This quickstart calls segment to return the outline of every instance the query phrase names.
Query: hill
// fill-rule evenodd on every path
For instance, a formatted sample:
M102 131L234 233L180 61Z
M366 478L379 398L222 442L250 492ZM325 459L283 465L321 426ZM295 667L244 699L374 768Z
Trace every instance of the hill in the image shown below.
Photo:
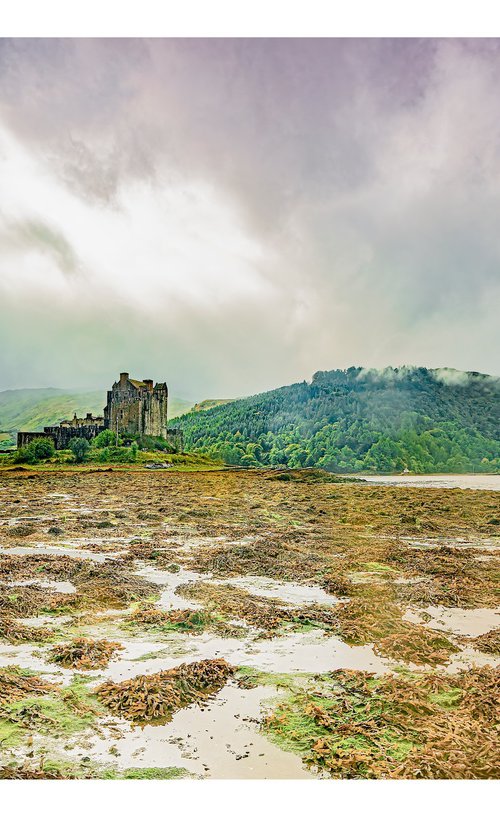
M253 465L320 466L336 472L371 471L392 472L407 469L416 473L477 471L500 472L500 379L475 372L461 372L449 369L404 368L379 370L352 369L317 372L310 383L302 382L212 408L202 412L189 412L174 423L184 431L186 448L204 453L232 464Z
M7 390L0 392L0 448L4 448L15 443L16 434L19 429L31 431L42 430L44 426L54 424L65 418L71 418L76 411L77 416L90 412L96 415L101 415L106 401L106 392L102 390L84 391L49 388ZM189 410L193 404L185 399L171 397L169 401L169 417L174 418Z
M191 410L194 411L205 411L220 405L224 405L231 402L234 402L234 398L227 398L225 399L206 399L194 405Z

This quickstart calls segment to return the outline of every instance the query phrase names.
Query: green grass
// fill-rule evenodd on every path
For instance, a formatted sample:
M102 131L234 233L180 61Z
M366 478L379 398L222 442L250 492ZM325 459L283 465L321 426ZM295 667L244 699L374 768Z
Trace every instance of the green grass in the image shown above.
M108 462L98 462L91 459L82 464L76 464L72 461L72 457L68 451L57 451L54 457L49 460L34 464L28 464L24 463L20 466L16 465L12 460L12 456L8 454L0 454L0 469L8 469L13 467L21 467L25 470L36 472L67 471L82 471L116 470L120 471L137 470L143 470L148 463L170 463L172 467L168 470L175 472L210 471L224 469L224 464L220 461L214 460L207 456L196 453L168 454L161 452L138 452L137 461L130 463Z

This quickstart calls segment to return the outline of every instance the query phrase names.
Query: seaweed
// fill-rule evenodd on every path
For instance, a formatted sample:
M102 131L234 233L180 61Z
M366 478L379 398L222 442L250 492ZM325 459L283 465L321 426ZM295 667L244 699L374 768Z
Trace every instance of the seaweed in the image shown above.
M224 686L234 669L223 659L208 659L183 665L151 675L142 675L120 683L107 682L98 687L96 691L97 697L113 714L122 716L132 721L140 723L164 723L170 720L176 711L196 703L200 705L204 703Z
M468 641L476 649L485 653L499 655L500 653L500 628L497 628Z
M55 688L54 685L46 682L37 676L33 674L19 670L19 668L14 666L10 666L0 669L0 706L30 696L43 694L51 691Z
M307 687L292 691L264 720L263 729L283 746L299 753L307 764L334 778L409 778L486 779L498 776L500 760L495 719L499 693L499 674L490 668L459 673L455 676L420 674L412 677L384 676L377 678L371 673L339 671L316 677Z
M82 637L77 638L70 642L56 645L49 652L49 661L60 665L66 668L70 668L83 670L88 669L96 669L106 667L109 661L119 650L123 649L122 645L116 642L110 642L106 640L94 640Z

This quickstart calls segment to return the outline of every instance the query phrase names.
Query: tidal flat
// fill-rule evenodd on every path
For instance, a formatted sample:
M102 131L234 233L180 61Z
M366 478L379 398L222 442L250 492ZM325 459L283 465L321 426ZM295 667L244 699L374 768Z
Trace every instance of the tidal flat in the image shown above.
M75 467L59 470L3 469L0 473L0 778L75 778L495 778L500 770L497 735L500 651L500 492L493 490L334 481L317 473L262 470L192 471L124 469L88 470Z

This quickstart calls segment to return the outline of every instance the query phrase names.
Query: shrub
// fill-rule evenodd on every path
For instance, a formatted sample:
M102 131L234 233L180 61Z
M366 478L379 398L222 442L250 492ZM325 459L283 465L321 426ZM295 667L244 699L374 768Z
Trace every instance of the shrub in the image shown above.
M97 458L99 462L119 462L126 463L135 462L137 455L137 448L132 447L128 448L112 446L101 448Z
M76 437L70 441L69 445L69 449L72 453L76 463L82 463L86 460L90 446L89 442L85 438L81 437Z
M140 448L147 451L164 451L168 453L173 453L174 449L168 441L161 437L155 437L147 435L140 435L137 442Z
M16 450L13 456L13 463L32 463L35 461L32 452L29 451L27 445Z
M49 437L42 437L33 440L26 446L17 450L14 455L14 462L22 462L31 464L51 458L55 453L54 441Z
M116 433L109 429L105 429L96 436L93 441L93 445L97 448L103 449L112 446L116 446L117 442L117 437ZM118 438L118 446L122 442L120 438Z

